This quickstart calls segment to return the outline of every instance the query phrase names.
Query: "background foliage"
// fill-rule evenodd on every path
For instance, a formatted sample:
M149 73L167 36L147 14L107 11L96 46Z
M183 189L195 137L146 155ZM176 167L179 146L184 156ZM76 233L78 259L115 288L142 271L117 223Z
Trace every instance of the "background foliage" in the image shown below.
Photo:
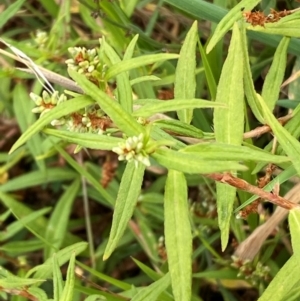
M220 0L100 1L42 1L7 0L0 4L0 26L2 42L0 52L0 138L1 261L0 278L0 295L3 300L135 300L295 300L299 297L298 252L299 211L294 203L298 202L300 165L299 124L299 92L300 20L297 1ZM52 83L59 94L65 93L68 99L59 98L46 83L43 88L37 76L24 71L24 54L29 57ZM82 63L83 49L98 49L95 53L88 52L88 67ZM25 58L31 70L35 66ZM132 149L130 158L124 150Z

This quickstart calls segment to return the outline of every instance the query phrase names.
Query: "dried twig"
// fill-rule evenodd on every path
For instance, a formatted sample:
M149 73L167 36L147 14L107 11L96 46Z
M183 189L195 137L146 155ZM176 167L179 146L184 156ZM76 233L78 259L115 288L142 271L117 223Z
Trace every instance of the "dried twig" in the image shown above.
M248 260L253 260L253 259L259 251L269 235L270 235L279 223L285 218L289 211L281 207L277 207L273 215L262 225L255 229L256 230L240 244L236 250L234 255L243 260L250 259ZM288 199L289 202L296 203L300 201L300 183L292 188L284 197L284 199Z
M241 179L233 176L232 174L228 173L214 173L210 174L206 174L205 176L219 182L230 185L237 188L238 189L246 191L250 193L258 196L261 198L269 201L276 205L289 210L296 208L300 208L300 206L278 195L273 194L273 193L262 190L262 189L250 184L244 180Z

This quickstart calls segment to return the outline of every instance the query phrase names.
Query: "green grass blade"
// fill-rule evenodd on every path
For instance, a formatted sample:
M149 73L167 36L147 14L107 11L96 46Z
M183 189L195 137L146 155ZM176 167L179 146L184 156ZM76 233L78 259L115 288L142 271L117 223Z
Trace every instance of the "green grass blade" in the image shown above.
M114 210L112 226L111 229L108 242L104 253L103 258L105 260L109 257L116 247L119 240L123 234L132 215L139 195L144 174L145 166L139 162L137 167L134 162L129 162L131 163L127 163L126 168L123 174Z
M62 301L73 301L74 290L75 282L75 252L73 252L70 259L68 268L67 273L66 281L65 282L65 286L63 290L62 294L59 300Z
M68 180L72 180L76 177L76 173L72 170L56 168L50 168L44 171L34 171L20 176L12 179L6 183L0 186L0 191L2 192L15 191L21 189L53 182L63 181Z
M117 102L112 99L105 93L98 88L85 77L72 70L68 70L71 76L79 85L85 92L88 95L98 103L103 111L106 113L119 128L119 129L125 133L129 136L134 136L135 134L137 137L140 133L144 133L144 128L139 124L137 122L132 116L122 109L122 108Z
M46 246L44 250L44 260L48 259L53 255L55 251L59 250L65 237L67 229L68 222L70 217L71 209L73 203L80 187L80 180L76 179L66 190L57 202L54 210L50 218L46 229L45 238L52 246Z
M267 105L261 97L260 98L260 103L262 107L264 115L266 122L271 128L274 134L284 150L291 160L299 176L300 174L300 145L299 141L288 132L277 120L269 109Z
M25 0L19 0L12 4L8 4L8 6L2 13L1 11L0 18L0 29L5 25L7 21L8 21L16 14L23 4L24 4Z
M87 179L90 184L94 186L94 187L101 195L106 201L109 205L113 205L114 203L114 198L110 193L105 190L98 180L94 178L92 174L91 174L82 166L77 163L63 148L57 145L54 145L54 146L62 157L68 162L71 167L75 169L78 173L78 174L82 175Z
M55 253L52 257L52 261L53 285L53 293L54 301L59 301L63 291L63 287L64 283L62 275L59 264L57 259L57 255Z
M5 231L1 231L0 234L0 241L3 241L8 239L12 237L23 229L28 225L32 224L32 222L50 212L52 208L44 208L33 212L23 217L18 214L20 210L19 208L15 212L15 210L11 208L12 213L15 215L18 220L19 221L13 222L6 227Z
M157 300L160 294L164 292L168 287L171 283L170 276L171 275L167 274L165 276L143 289L138 292L131 300L132 301L136 301L153 300Z
M88 244L85 242L80 242L69 246L57 252L56 254L59 266L61 267L64 264L68 262L73 254L77 255L81 253L87 248ZM30 270L28 271L26 276L28 277L34 273L33 278L48 278L52 276L53 271L52 267L53 263L52 258L49 258L42 264L34 267Z
M226 61L223 66L217 92L216 101L222 103L227 106L227 109L220 109L216 108L214 112L214 124L216 141L227 144L240 145L243 139L244 123L244 100L243 77L243 60L241 35L237 23L235 23ZM222 251L226 248L228 242L230 226L230 221L236 194L236 188L228 185L217 183L217 204L219 225L221 232L221 237ZM230 171L234 172L233 166Z
M192 26L187 35L183 44L180 52L180 56L178 60L175 74L174 93L174 99L190 99L195 97L196 85L195 75L196 65L196 59L195 50L198 38L198 24L196 20ZM193 113L193 108L189 108L191 109L178 110L177 113L179 120L185 123L190 123L192 119Z
M273 60L272 64L265 79L261 95L268 107L272 112L278 99L285 73L286 66L287 60L287 52L288 46L290 42L290 37L284 37L281 41L276 50Z
M165 231L165 240L168 259L168 263L174 297L176 301L191 300L192 259L192 241L191 226L189 218L189 214L187 192L187 187L186 180L183 173L172 170L169 170L165 188L165 198L164 203L165 219L165 223L164 227Z

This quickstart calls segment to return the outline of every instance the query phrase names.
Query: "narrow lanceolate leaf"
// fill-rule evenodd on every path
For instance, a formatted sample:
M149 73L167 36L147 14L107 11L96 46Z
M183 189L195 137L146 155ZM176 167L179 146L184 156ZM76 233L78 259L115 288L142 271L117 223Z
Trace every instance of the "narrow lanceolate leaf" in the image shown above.
M172 170L169 170L165 188L165 199L164 203L165 219L165 238L169 269L175 301L190 300L191 298L191 288L192 272L191 268L192 262L192 237L189 216L186 180L183 173Z
M195 50L198 38L198 30L197 21L195 21L192 26L187 35L181 49L180 54L177 65L175 75L174 98L189 99L193 98L195 96L196 84L195 76L196 64L196 57ZM185 123L190 123L192 119L193 113L193 108L176 111L179 118L179 120Z
M299 238L300 226L300 210L298 209L294 209L289 212L289 223L292 241L293 253L299 255L300 255L300 242Z
M133 104L132 95L132 91L128 73L127 72L123 72L116 75L117 89L117 99L123 109L127 112L132 112ZM104 51L110 60L112 64L113 65L118 63L122 61L114 49L103 39L101 43L101 47L104 47Z
M72 254L78 255L86 249L88 245L86 242L80 242L69 246L61 250L56 253L58 265L61 266L70 260ZM36 266L27 272L26 277L28 277L34 273L35 273L32 278L50 278L52 274L53 270L53 262L52 258L48 258L43 264Z
M122 72L127 71L144 66L146 66L154 63L171 59L177 59L179 55L177 54L166 53L162 53L160 54L154 54L146 55L130 59L124 60L119 63L112 66L108 70L105 75L106 79L108 80Z
M299 282L299 272L300 258L299 254L294 254L284 265L280 270L264 292L262 296L257 301L267 301L272 300L281 301L285 301L288 294Z
M59 264L57 258L56 254L55 253L52 257L53 283L53 295L54 301L59 301L61 297L63 291L63 287L64 283L62 275Z
M277 156L270 153L254 147L240 146L214 142L216 143L201 143L185 147L186 148L179 150L182 152L194 153L198 153L203 159L230 160L248 161L265 162L269 163L270 162L277 163L277 164L290 161L290 158L283 156Z
M237 24L235 23L228 53L226 60L222 69L220 80L218 85L216 101L223 103L227 106L227 109L220 109L216 108L214 112L214 125L216 141L228 144L239 145L241 144L243 138L244 120L244 100L243 77L243 59L241 35ZM230 221L236 194L236 188L223 184L217 183L217 201L219 225L221 232L222 251L226 248L228 241L230 225ZM230 172L235 172L233 166Z
M186 111L193 110L193 108L225 108L224 104L209 101L201 99L197 99L177 99L166 101L154 101L152 104L150 100L149 103L136 110L133 114L134 116L145 117L149 117L156 113L168 112L177 110Z
M144 173L145 167L144 165L140 163L136 166L134 161L126 164L127 165L122 177L114 210L112 225L108 242L104 253L103 258L105 260L109 257L116 247L118 242L122 236L124 232L133 213L140 191Z
M237 170L246 170L246 167L236 162L232 162L224 161L203 159L199 153L192 153L175 151L168 149L161 149L156 150L151 156L160 164L168 169L172 169L186 173L192 174L196 173L207 174L209 173L227 171L232 169Z
M42 130L46 126L50 124L52 120L58 119L69 114L94 103L93 100L86 96L79 96L69 101L61 103L61 104L50 111L39 119L27 129L15 143L11 149L10 154L27 141L35 134Z
M263 124L264 122L263 114L261 110L261 106L260 106L256 91L255 91L250 64L249 56L248 51L247 39L245 27L242 24L241 28L241 32L242 48L244 64L244 88L247 101L253 113L258 121Z
M279 35L292 37L299 38L300 36L299 28L300 24L300 19L296 20L294 20L282 23L277 22L273 23L266 23L264 27L260 26L251 26L247 27L248 30L252 30L256 32L261 32L270 34L275 35Z
M225 16L218 24L212 37L209 42L206 49L206 50L208 54L217 43L231 28L236 21L242 18L242 11L244 10L246 11L251 10L261 1L259 0L242 0L242 1L238 3L235 7L228 12Z
M274 56L272 64L265 79L262 91L262 97L267 105L272 112L278 99L281 87L282 82L284 77L286 67L287 55L287 51L290 41L290 37L284 37L277 48Z
M84 147L92 149L109 150L118 145L118 143L123 141L123 139L115 137L105 135L101 135L89 133L80 133L60 130L52 129L44 129L43 132L50 135L60 138L71 143L74 143Z
M62 294L59 300L62 301L72 301L73 299L74 290L75 282L75 252L73 252L71 256L68 268L66 280L64 289L63 290Z
M145 132L143 127L128 113L124 110L122 108L119 103L118 103L111 98L104 92L102 91L92 83L83 75L79 74L74 71L69 69L68 71L71 76L85 92L88 95L98 103L103 111L109 116L119 129L125 133L129 136L137 136L141 133Z
M13 3L8 5L8 6L5 10L1 12L0 25L0 29L5 25L7 21L11 19L17 12L23 4L26 1L24 0L18 0ZM5 8L5 5L4 6Z
M171 275L167 274L160 279L145 288L144 288L137 293L131 300L132 301L136 301L153 300L157 300L160 294L164 292L168 287L171 283L170 276Z
M80 186L80 182L77 178L66 190L56 204L55 208L49 220L46 231L45 235L45 239L51 244L46 246L45 245L44 256L45 260L51 257L55 251L59 250L64 240L66 234L71 208Z
M274 134L285 152L290 158L299 176L300 174L300 145L299 141L288 132L277 120L267 106L262 98L259 96L261 105L263 110L266 123L270 126Z

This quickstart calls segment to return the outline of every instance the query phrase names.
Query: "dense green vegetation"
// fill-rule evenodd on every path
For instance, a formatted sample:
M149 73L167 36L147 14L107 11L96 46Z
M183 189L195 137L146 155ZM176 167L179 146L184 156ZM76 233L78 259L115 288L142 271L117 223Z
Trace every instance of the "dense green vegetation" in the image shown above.
M0 242L0 299L16 301L143 300L181 301L214 300L298 300L300 249L299 233L300 215L298 206L300 165L300 79L300 10L298 1L218 0L103 1L83 0L78 1L30 0L8 0L0 2L0 163Z

